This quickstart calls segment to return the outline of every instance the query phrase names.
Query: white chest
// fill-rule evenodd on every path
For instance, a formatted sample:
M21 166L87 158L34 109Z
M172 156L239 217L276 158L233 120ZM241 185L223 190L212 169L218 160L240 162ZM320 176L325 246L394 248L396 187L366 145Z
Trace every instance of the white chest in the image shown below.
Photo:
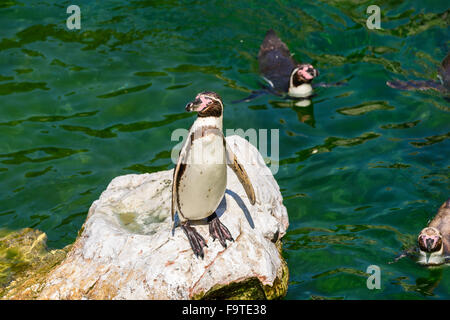
M308 97L312 95L313 91L313 89L311 85L307 83L305 83L299 86L295 87L294 87L291 85L289 89L288 94L293 97L300 98Z
M227 181L226 153L223 141L221 122L219 127L217 120L205 118L207 119L197 119L191 129L190 134L196 132L202 132L202 127L211 127L220 128L219 132L215 131L211 132L205 131L205 136L196 136L188 148L186 160L186 166L179 182L178 195L179 200L178 207L185 219L196 220L206 218L216 210L225 193Z
M439 265L444 263L445 262L445 258L443 254L443 250L441 249L440 251L431 253L427 253L420 250L418 263L420 264L427 265Z
M219 116L221 117L201 117L197 118L191 127L191 128L189 133L191 133L198 129L202 127L215 127L221 130L222 131L223 116Z

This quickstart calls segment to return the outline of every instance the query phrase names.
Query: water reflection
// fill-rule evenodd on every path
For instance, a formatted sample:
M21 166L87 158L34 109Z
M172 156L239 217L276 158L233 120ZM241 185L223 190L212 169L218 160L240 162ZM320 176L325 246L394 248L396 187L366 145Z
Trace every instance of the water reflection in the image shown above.
M309 105L305 106L298 106L299 101L291 100L278 101L274 100L269 102L274 108L290 108L297 114L297 118L299 122L304 123L314 128L315 126L314 109L314 105L308 98L302 101L303 103L305 100L309 101Z
M403 276L398 277L392 280L392 284L401 286L406 292L417 292L424 296L432 296L436 295L433 292L442 280L443 276L443 267L434 267L432 268L428 268L427 276L417 277L415 280L415 284L408 283L409 277Z

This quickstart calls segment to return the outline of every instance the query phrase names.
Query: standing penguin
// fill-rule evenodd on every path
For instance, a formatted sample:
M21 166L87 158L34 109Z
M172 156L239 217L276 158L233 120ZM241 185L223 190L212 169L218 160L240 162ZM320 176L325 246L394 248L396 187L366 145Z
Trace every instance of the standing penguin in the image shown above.
M203 247L207 246L203 237L190 225L190 221L207 218L210 234L214 240L218 239L222 246L226 247L226 240L234 241L227 227L222 224L215 212L224 196L227 183L227 170L226 165L230 166L243 186L251 204L255 204L255 195L253 187L245 170L227 144L222 132L223 104L219 95L214 92L200 92L194 100L186 105L186 111L193 111L198 113L198 117L190 129L188 135L180 153L174 172L172 188L172 207L171 212L173 221L175 212L177 210L181 223L181 227L185 233L196 256L204 257Z
M429 265L436 265L450 262L450 198L443 203L439 209L437 214L427 227L422 230L418 237L419 254L420 254L418 263Z

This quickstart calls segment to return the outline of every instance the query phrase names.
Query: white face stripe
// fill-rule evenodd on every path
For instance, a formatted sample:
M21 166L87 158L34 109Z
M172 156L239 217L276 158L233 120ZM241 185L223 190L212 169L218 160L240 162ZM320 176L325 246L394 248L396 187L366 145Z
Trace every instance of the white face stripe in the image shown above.
M221 100L213 96L212 96L205 94L200 94L196 96L196 99L200 99L200 97L207 98L211 100L213 100L220 103L223 109L223 104Z
M294 69L291 74L290 79L290 88L294 87L293 86L293 77L295 73L299 70L299 67L298 67Z
M298 71L306 69L311 68L315 70L315 76L311 76L311 79L308 79L308 77L302 76L307 80L311 80L318 76L318 73L316 69L310 64L304 64L297 67L292 71L292 72L290 76L290 87L293 87L293 78L294 76Z

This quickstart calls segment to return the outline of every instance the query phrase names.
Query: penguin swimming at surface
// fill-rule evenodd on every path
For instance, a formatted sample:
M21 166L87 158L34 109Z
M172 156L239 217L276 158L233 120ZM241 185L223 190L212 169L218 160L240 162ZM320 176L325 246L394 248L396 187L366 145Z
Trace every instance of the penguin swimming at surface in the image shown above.
M418 237L419 255L419 263L426 265L437 265L450 262L450 198L442 204L433 220L428 225L428 226L421 231Z
M313 91L311 84L312 80L320 74L311 64L298 64L293 58L286 44L285 45L272 29L267 32L262 44L258 55L259 69L261 74L275 92L280 93L287 93L291 96L297 98L304 98L310 96Z
M268 86L264 86L262 90L252 92L250 96L241 100L232 102L236 103L244 101L247 102L265 93L269 93L281 96L286 95L294 99L307 99L313 95L313 88L318 86L323 87L328 87L341 85L341 83L328 84L324 83L313 84L312 82L319 74L318 70L314 68L311 64L305 63L299 63L295 61L287 46L276 34L274 30L270 29L267 33L260 47L258 55L259 71L263 78L268 84Z
M417 238L417 245L404 251L390 263L393 263L407 256L416 259L419 264L427 266L435 266L450 263L450 198L442 204L433 220L429 223L427 227L423 228Z
M205 239L191 226L190 221L199 220L207 218L210 234L214 240L218 239L223 247L227 247L226 240L234 241L227 227L222 224L215 212L224 196L227 183L227 165L231 167L243 186L251 205L255 204L256 199L253 187L245 170L227 144L222 132L223 104L219 95L214 92L200 92L194 100L186 105L186 111L197 112L198 117L190 129L185 142L182 148L174 171L172 189L172 205L171 212L173 221L176 210L181 222L181 226L187 237L193 251L196 256L204 257L203 247L207 247Z
M439 81L427 80L416 80L402 81L397 79L385 82L391 88L402 90L434 90L439 92L447 96L450 96L450 51L443 60L438 70L438 77Z

